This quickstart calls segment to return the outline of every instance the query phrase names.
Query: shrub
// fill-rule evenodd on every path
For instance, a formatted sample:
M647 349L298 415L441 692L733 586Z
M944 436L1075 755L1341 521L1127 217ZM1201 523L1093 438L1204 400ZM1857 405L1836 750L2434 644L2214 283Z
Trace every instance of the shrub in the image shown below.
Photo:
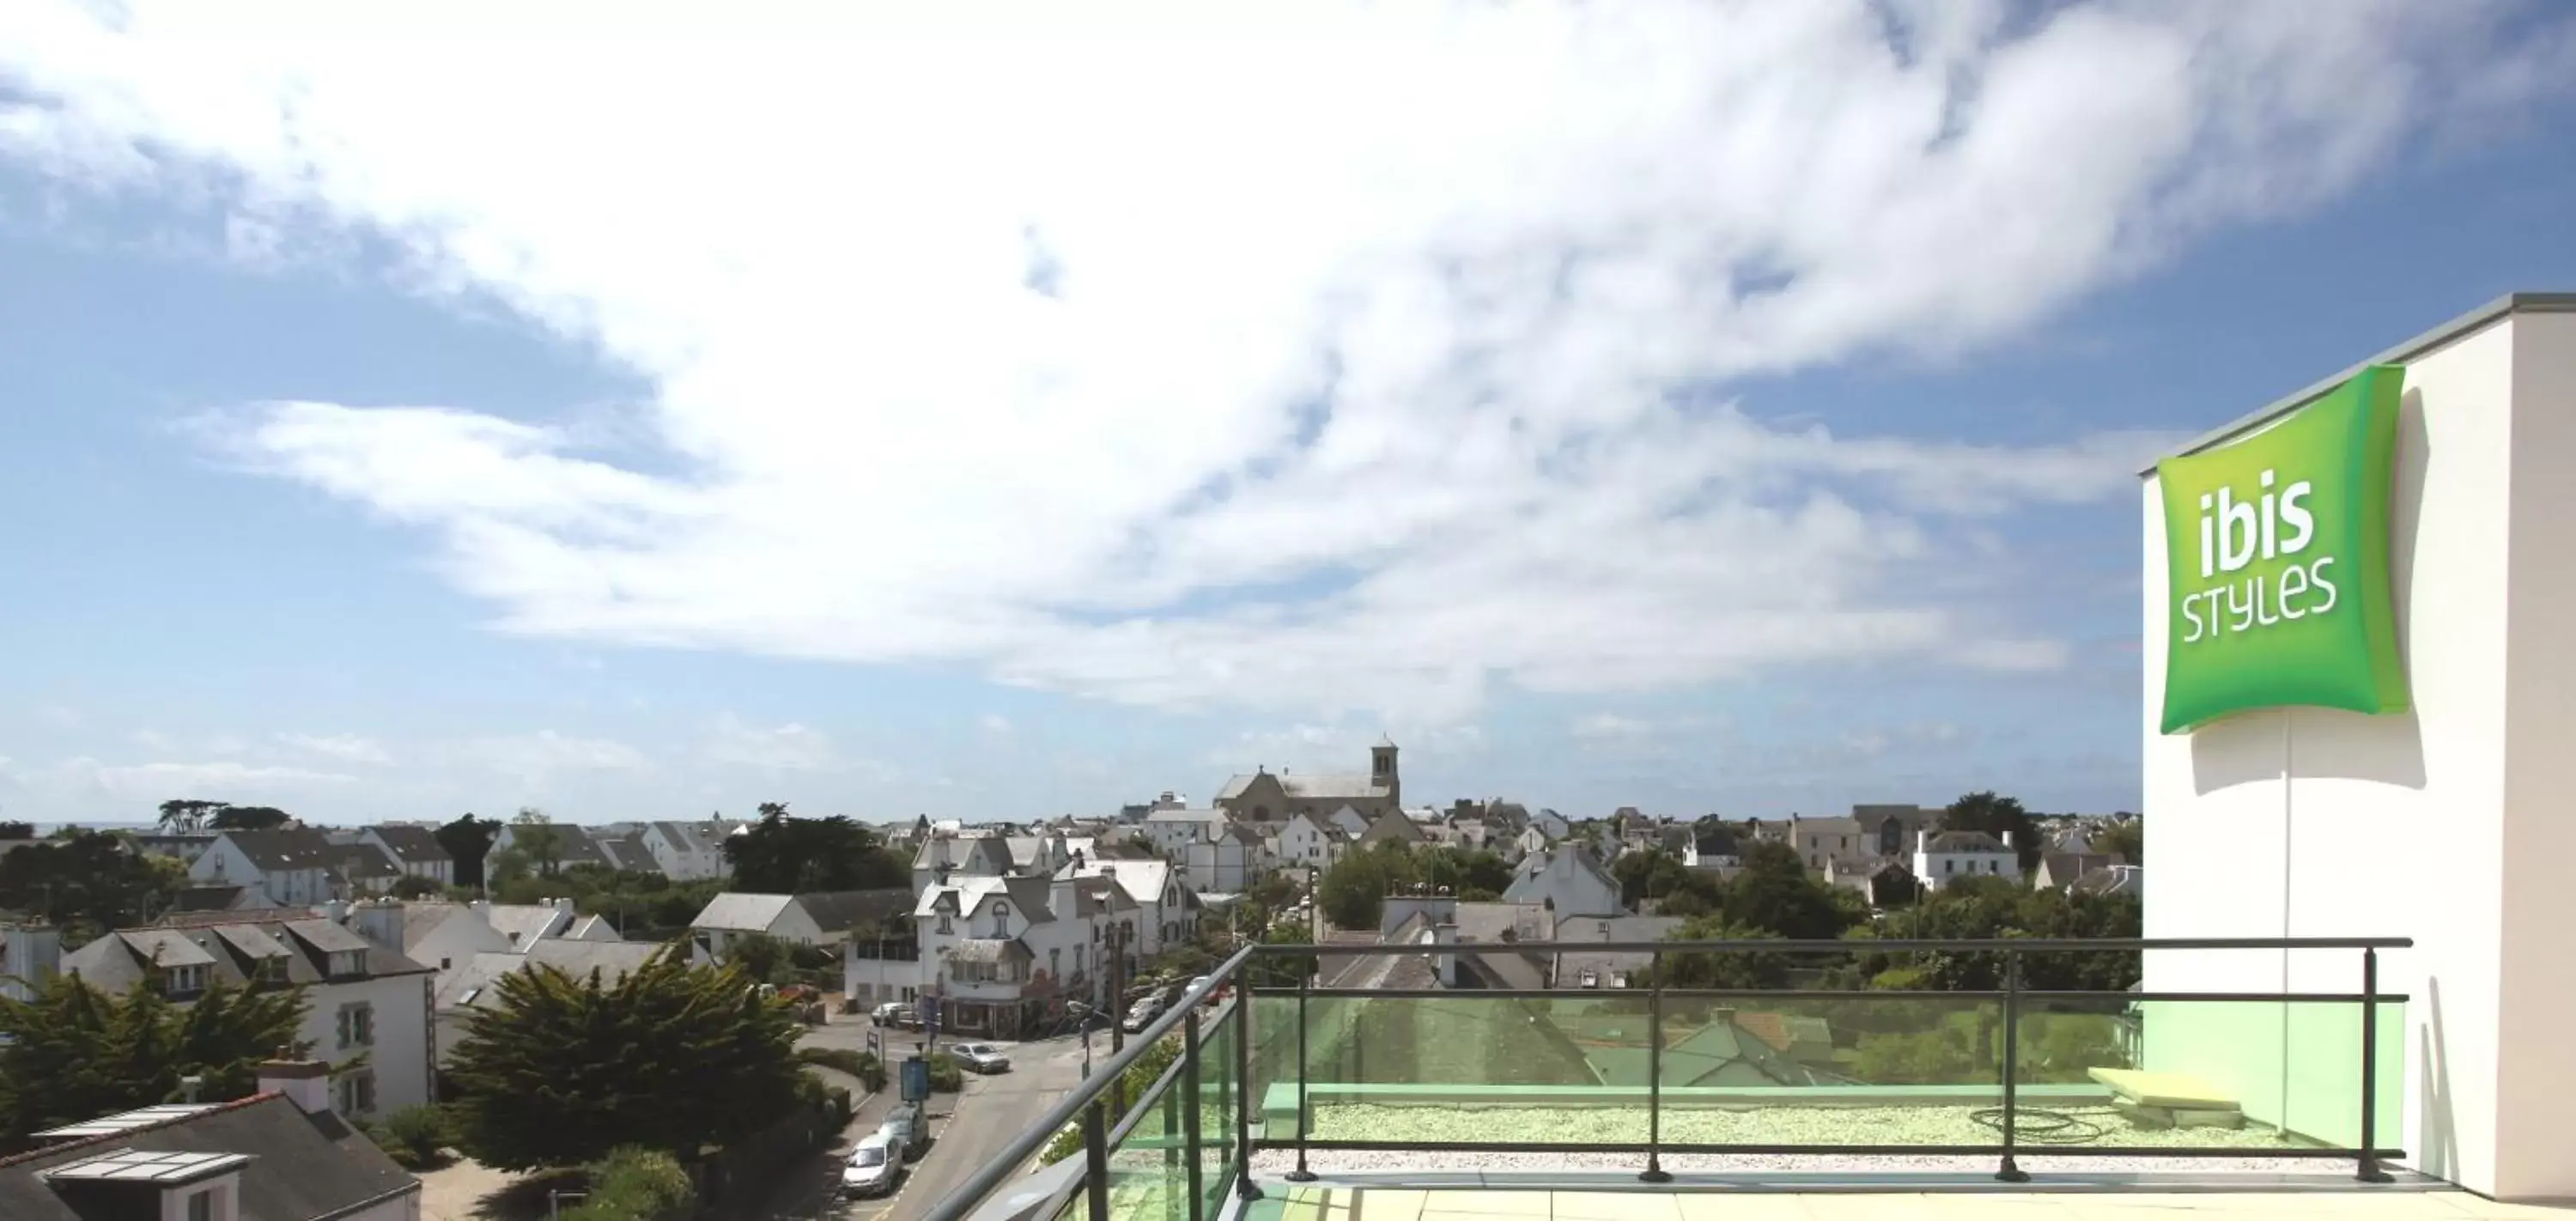
M963 1088L963 1073L960 1064L952 1057L945 1054L935 1054L929 1059L928 1070L930 1088L937 1093L957 1093Z
M1182 1039L1175 1035L1168 1036L1143 1052L1123 1074L1121 1091L1131 1111L1144 1103L1146 1094L1180 1056ZM1079 1122L1061 1129L1041 1153L1041 1164L1050 1165L1078 1154L1082 1148ZM1127 1112L1118 1112L1107 1116L1107 1128L1114 1130Z
M667 1154L627 1145L614 1150L590 1167L588 1195L578 1206L561 1213L561 1221L685 1221L694 1213L697 1201L694 1186L680 1163Z
M434 1106L413 1106L392 1112L371 1135L379 1146L399 1165L411 1171L434 1168L446 1162L446 1148L452 1139L447 1115Z

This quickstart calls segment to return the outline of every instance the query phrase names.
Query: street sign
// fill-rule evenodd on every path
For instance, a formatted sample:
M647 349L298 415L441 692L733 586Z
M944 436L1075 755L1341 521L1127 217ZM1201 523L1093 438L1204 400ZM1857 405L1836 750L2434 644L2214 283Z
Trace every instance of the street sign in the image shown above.
M901 1099L907 1102L916 1102L926 1100L930 1093L929 1063L926 1059L916 1056L905 1059L901 1065Z

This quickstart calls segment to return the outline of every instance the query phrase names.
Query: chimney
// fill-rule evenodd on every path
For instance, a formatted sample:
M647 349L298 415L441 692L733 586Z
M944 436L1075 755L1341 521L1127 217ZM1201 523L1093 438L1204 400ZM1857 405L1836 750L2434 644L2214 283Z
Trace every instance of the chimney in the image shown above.
M281 1048L275 1057L258 1065L256 1071L257 1090L282 1094L310 1116L331 1112L329 1066L321 1061L297 1057L292 1048Z
M377 899L357 904L351 926L362 936L385 948L398 952L404 950L405 907L399 900Z
M2005 829L2001 834L2001 840L2003 847L2007 850L2013 850L2015 846L2013 832Z

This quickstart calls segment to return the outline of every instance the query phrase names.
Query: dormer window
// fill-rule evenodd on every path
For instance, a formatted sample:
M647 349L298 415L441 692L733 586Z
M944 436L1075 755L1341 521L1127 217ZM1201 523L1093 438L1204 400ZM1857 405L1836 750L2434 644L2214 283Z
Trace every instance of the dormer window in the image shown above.
M166 973L166 994L173 998L193 997L203 992L207 987L208 967L200 963L170 967Z
M328 973L335 978L365 975L365 951L333 951L328 958Z
M1008 937L1008 924L1010 912L1007 904L996 904L992 914L992 936L997 939Z
M280 984L289 982L289 961L283 954L262 959L259 964L259 977L262 982Z
M937 917L936 932L942 935L953 935L954 930L951 915L945 910L941 910Z

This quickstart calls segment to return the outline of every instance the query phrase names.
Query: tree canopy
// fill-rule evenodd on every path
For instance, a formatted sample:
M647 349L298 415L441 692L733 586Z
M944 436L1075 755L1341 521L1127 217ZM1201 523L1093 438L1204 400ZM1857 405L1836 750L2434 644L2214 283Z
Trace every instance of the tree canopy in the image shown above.
M180 1099L183 1077L202 1077L201 1100L219 1101L248 1096L256 1086L256 1064L295 1042L308 1004L301 989L244 989L218 981L184 1009L169 1002L153 980L119 995L109 994L70 974L51 976L28 1001L0 997L0 1149L18 1148L35 1131Z
M208 829L253 831L278 829L292 821L292 816L280 809L268 806L241 806L225 804L215 810L206 825Z
M1949 831L1980 831L2004 840L2008 836L2015 849L2023 874L2035 872L2042 849L2041 839L2034 820L2017 799L1999 796L1990 790L1965 794L1946 808L1942 818L1942 829Z
M540 963L496 981L497 1007L472 1011L447 1076L463 1094L457 1105L459 1148L487 1165L510 1170L587 1164L626 1144L692 1158L706 1146L727 1144L773 1123L798 1103L801 1074L793 1049L800 1028L786 1003L762 996L750 976L733 965L695 967L668 950L611 985L596 972L582 979Z
M38 915L76 935L144 922L158 916L186 883L184 868L173 859L137 854L121 837L108 833L75 830L60 837L14 849L0 859L0 908Z
M743 833L726 838L723 850L732 872L734 890L758 893L791 894L900 887L911 885L910 863L882 847L873 831L845 816L793 819L782 802L761 804L760 818Z
M2128 865L2143 865L2143 819L2131 818L2111 825L2091 837L2091 843L2094 850L2115 855Z
M1726 885L1722 911L1730 925L1766 932L1771 936L1794 939L1830 939L1840 936L1849 923L1846 911L1824 882L1810 874L1794 849L1785 844L1766 841L1747 845L1742 852L1743 870Z
M480 818L470 812L434 830L433 836L454 862L453 878L456 884L465 887L481 887L486 883L485 860L503 824L495 818Z
M1345 929L1374 929L1378 924L1385 896L1397 888L1418 885L1447 888L1452 896L1466 902L1497 900L1513 881L1512 868L1493 852L1444 846L1413 847L1400 842L1388 841L1346 853L1316 884L1317 901L1329 920Z

